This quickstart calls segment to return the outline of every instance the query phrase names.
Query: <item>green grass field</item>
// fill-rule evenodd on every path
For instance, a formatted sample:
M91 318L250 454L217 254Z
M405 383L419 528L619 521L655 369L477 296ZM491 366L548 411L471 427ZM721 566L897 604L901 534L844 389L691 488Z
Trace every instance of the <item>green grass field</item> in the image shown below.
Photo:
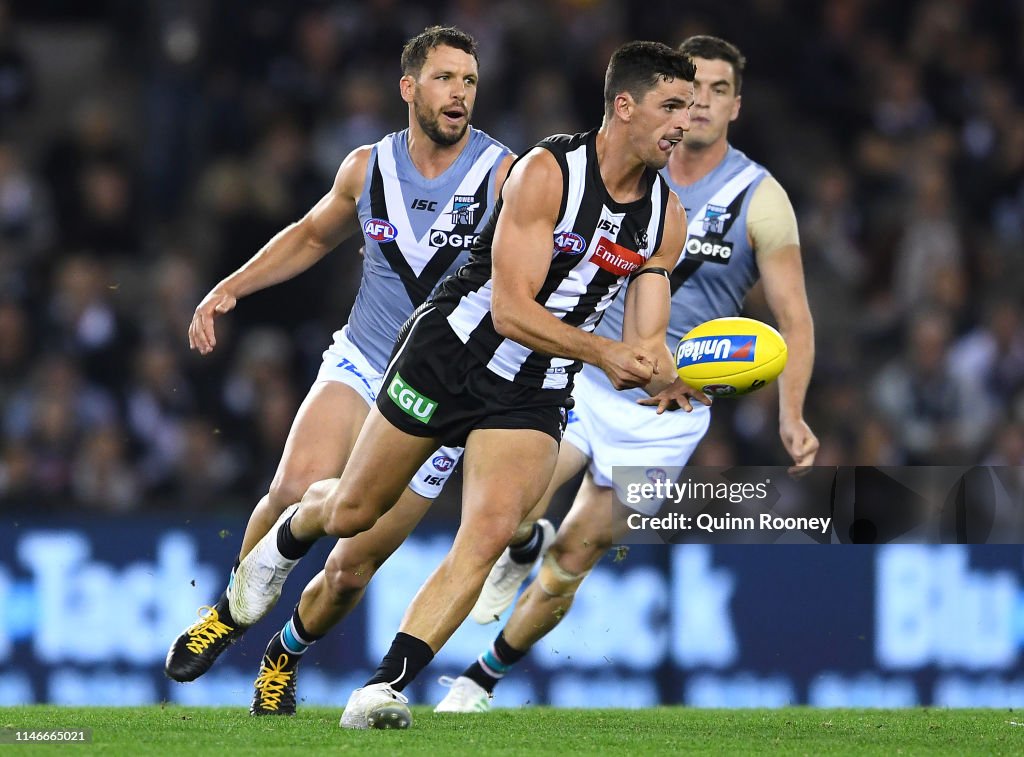
M307 708L294 718L253 718L240 708L195 708L172 706L121 708L73 708L34 706L0 709L0 729L92 729L92 744L23 747L33 754L75 750L119 754L233 755L238 754L420 754L441 757L452 755L610 754L625 757L642 754L775 755L1016 755L1024 753L1024 710L827 710L799 708L776 710L699 710L675 708L636 710L566 710L546 708L497 710L483 715L435 715L427 708L414 708L414 726L406 731L352 732L338 728L339 709ZM0 751L10 752L23 748L4 744Z

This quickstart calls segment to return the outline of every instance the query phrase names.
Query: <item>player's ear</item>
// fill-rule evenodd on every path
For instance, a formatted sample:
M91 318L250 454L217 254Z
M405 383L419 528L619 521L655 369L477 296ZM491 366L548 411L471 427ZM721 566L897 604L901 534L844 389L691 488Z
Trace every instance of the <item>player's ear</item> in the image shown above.
M407 103L412 103L414 98L415 90L415 80L413 76L406 74L401 77L400 82L400 93L403 100Z
M614 113L627 123L631 120L632 115L636 105L635 101L629 92L621 92L615 96L613 103L613 109Z

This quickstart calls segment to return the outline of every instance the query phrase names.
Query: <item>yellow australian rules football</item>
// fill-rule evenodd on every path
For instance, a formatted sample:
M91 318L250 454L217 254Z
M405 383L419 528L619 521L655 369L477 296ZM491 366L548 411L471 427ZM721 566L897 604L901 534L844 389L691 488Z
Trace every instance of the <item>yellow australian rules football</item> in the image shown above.
M788 351L785 341L779 332L771 326L758 320L742 317L724 317L705 322L692 329L680 341L675 351L676 370L681 379L690 386L714 397L738 396L760 389L773 381L780 375L786 364Z

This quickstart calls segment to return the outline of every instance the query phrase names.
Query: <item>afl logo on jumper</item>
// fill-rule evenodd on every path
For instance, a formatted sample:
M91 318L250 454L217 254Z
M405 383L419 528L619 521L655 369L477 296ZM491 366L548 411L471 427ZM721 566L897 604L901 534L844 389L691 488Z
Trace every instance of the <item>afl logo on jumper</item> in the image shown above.
M586 242L582 236L573 232L562 232L554 235L554 249L560 253L573 254L582 254L586 248Z
M445 472L451 469L454 464L454 460L446 455L437 455L431 461L434 468L441 472Z
M391 223L383 219L371 218L364 223L363 230L366 237L376 242L389 242L394 240L397 236L397 230Z

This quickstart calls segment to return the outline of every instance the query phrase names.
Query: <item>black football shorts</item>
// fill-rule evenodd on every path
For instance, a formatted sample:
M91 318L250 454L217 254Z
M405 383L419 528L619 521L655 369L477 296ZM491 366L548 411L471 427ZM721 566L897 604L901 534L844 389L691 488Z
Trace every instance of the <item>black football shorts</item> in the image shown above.
M548 434L560 442L565 426L571 389L542 389L521 385L498 376L469 351L452 330L443 314L428 304L416 310L401 331L376 401L378 409L392 425L411 435L437 438L443 445L464 446L468 435L474 429L534 429Z

